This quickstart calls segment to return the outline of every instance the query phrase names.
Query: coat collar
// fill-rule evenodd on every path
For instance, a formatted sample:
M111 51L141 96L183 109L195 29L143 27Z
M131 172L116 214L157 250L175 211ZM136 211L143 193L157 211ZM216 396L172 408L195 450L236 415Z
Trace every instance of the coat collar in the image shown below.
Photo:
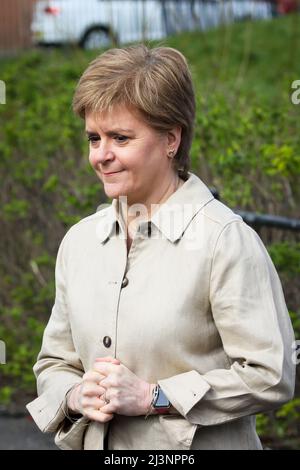
M189 172L189 178L169 197L153 215L150 221L145 221L140 223L140 230L144 230L148 223L154 224L161 233L173 243L180 238L196 214L209 202L215 198L208 188L197 175ZM101 221L98 225L97 232L98 239L103 243L115 233L117 224L124 235L125 233L125 225L119 210L119 206L118 199L113 199L112 203L103 210L101 205L98 208Z

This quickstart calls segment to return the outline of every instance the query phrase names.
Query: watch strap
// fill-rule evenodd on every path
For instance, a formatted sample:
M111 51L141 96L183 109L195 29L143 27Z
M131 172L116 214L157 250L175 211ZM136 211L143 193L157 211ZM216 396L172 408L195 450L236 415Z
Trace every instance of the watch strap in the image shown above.
M158 394L159 389L158 388L159 386L157 385L153 388L152 393L152 399L146 414L145 417L146 420L150 414L153 410L153 405L156 400L157 400Z

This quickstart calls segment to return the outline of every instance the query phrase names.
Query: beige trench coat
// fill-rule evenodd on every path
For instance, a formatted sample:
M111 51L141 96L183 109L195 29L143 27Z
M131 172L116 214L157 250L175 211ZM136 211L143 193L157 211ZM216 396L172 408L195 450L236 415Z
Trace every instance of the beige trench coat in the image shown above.
M42 432L56 431L55 442L62 449L103 449L103 441L108 425L90 422L84 417L73 424L65 418L66 393L92 365L95 358L110 355L116 357L138 376L151 383L158 382L179 414L170 415L129 417L115 415L109 426L109 449L177 449L260 449L261 445L255 430L255 414L277 407L293 397L295 367L292 362L292 344L294 337L279 278L264 245L256 233L226 206L214 198L205 184L194 173L189 173L189 178L153 215L150 223L142 222L127 256L124 224L116 201L71 227L64 237L58 251L55 274L56 280L56 296L51 316L44 333L42 348L34 368L37 379L38 398L26 406Z

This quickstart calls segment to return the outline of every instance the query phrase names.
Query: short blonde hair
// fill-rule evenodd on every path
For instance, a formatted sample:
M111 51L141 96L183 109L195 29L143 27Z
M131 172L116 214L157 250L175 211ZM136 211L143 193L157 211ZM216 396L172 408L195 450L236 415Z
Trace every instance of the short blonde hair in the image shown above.
M173 160L174 169L182 179L187 180L190 166L189 154L194 132L195 106L195 95L190 71L186 60L182 53L171 47L158 47L150 49L145 44L140 44L123 48L115 48L108 50L92 61L81 77L76 88L73 100L73 109L75 113L84 119L87 113L99 113L110 111L115 105L125 105L139 112L149 126L160 132L166 132L179 125L182 130L180 146Z

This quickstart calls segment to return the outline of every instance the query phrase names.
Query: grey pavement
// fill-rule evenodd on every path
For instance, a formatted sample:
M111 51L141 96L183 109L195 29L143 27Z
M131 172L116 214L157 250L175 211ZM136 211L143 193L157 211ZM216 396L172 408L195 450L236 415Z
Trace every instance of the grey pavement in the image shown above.
M34 422L29 416L19 417L13 417L4 415L0 415L0 450L58 450L57 446L54 443L54 435L49 433L45 434L41 432Z

